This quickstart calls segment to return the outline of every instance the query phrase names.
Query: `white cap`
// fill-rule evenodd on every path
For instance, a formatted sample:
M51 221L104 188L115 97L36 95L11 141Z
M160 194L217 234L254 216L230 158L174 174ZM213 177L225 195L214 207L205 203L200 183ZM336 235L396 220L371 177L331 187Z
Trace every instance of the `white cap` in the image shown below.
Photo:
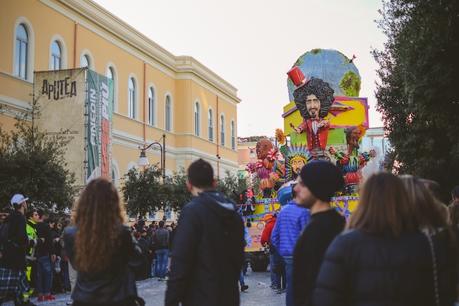
M16 205L21 204L29 199L23 196L25 195L19 194L15 194L11 199L11 205Z

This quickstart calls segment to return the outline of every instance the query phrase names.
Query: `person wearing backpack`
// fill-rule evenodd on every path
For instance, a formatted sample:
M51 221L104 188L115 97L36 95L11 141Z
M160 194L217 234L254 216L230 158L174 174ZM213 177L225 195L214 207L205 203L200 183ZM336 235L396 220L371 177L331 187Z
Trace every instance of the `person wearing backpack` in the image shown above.
M169 248L169 244L170 232L165 227L164 221L159 221L159 228L156 230L154 238L155 244L155 251L157 262L157 275L160 281L165 280L167 271L168 262Z
M29 286L26 279L26 251L28 243L28 238L26 232L26 220L24 215L27 209L27 198L21 194L15 194L11 200L12 209L9 215L4 221L1 228L2 235L2 250L0 258L0 305L3 301L13 298L16 305L35 305L26 297L22 295L30 290Z

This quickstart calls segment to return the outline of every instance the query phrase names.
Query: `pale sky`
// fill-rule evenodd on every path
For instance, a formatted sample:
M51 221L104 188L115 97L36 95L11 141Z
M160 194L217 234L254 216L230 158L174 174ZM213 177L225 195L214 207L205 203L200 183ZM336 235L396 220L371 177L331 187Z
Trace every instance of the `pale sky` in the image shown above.
M192 56L237 88L239 97L242 101L238 106L238 136L266 135L274 137L274 129L283 127L282 107L289 102L286 82L287 72L300 55L314 48L336 49L350 57L354 54L358 57L354 62L359 70L362 80L361 97L367 97L370 105L370 127L382 126L380 114L376 113L374 96L377 64L370 53L372 48L381 49L385 38L375 22L380 17L377 11L381 8L381 0L286 0L282 1L268 0L173 0L166 1L147 0L94 0L99 4L175 55L187 55Z

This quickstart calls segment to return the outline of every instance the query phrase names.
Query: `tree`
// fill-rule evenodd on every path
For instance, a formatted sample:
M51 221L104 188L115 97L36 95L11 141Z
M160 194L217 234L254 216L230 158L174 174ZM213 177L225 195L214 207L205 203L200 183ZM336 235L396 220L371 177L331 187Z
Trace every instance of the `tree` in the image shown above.
M129 215L143 216L149 212L171 209L175 211L180 211L183 206L191 200L191 195L186 186L186 173L182 170L171 176L167 176L163 182L161 180L161 171L155 165L142 171L132 168L125 176L125 183L122 189L123 196L126 204L127 211Z
M188 190L186 185L187 179L186 172L182 169L166 180L165 189L166 201L171 208L175 211L180 211L184 205L190 201L192 197L191 193Z
M185 171L183 169L165 178L164 182L161 181L161 171L155 165L142 171L132 168L125 176L125 183L122 189L123 197L126 204L127 211L129 215L143 216L150 212L171 209L179 213L184 205L188 203L192 197L186 186L187 178ZM245 180L227 172L226 177L222 180L217 181L217 189L225 194L238 204L239 201L239 195L247 189L247 185Z
M457 0L386 0L383 4L379 25L387 37L383 50L372 52L379 65L378 73L380 81L377 85L377 109L382 113L386 132L394 150L391 154L392 159L398 167L399 173L408 173L439 182L442 188L443 201L447 199L452 186L459 183L459 127L456 116L459 112L459 100L457 95L459 80L459 67L457 57L459 53L459 4Z
M65 136L65 132L55 135L48 135L37 127L34 123L23 118L16 118L15 130L7 131L0 129L0 202L3 206L8 204L12 195L16 193L21 193L29 197L31 202L49 209L55 204L59 210L72 206L75 194L74 184L75 180L74 174L68 170L65 158L66 147L69 141Z
M217 182L217 189L226 195L230 198L236 203L240 203L240 195L246 191L248 187L246 179L238 176L227 171L226 172L226 176L222 179Z
M160 180L162 175L161 170L155 166L151 166L142 171L137 170L136 168L132 168L125 176L125 183L122 189L123 197L126 204L126 210L129 215L144 216L146 213L163 209L163 201L165 196L164 189Z

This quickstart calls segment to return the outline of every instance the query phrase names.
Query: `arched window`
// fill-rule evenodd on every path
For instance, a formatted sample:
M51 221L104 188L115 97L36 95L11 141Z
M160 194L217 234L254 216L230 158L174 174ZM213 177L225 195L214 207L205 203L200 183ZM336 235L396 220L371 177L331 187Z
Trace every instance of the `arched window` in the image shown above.
M172 125L172 110L171 99L169 95L166 96L165 109L165 127L166 131L171 131Z
M86 67L90 68L92 63L91 64L91 60L88 54L83 54L80 59L80 67L82 68Z
M118 186L119 180L119 173L118 166L115 160L112 160L111 175L113 184L116 186Z
M131 118L135 119L136 117L136 85L135 81L133 77L130 77L129 79L128 90L128 116Z
M222 146L225 146L225 118L223 114L220 117L220 142Z
M212 110L213 109L209 108L208 113L208 137L209 141L213 142L213 115Z
M15 75L23 79L27 79L28 68L29 62L28 63L29 45L29 36L25 25L21 23L16 29L16 44L15 59L15 63L14 67Z
M112 91L111 93L113 98L112 99L113 103L112 105L112 109L113 113L115 110L116 88L115 90L116 86L115 71L113 67L109 65L106 71L106 77L111 80L112 80Z
M153 126L155 126L156 125L155 120L155 95L154 88L152 87L150 87L148 91L148 123Z
M62 67L62 49L60 44L56 39L51 45L51 59L50 57L51 65L51 70L60 70Z
M113 82L114 80L114 72L113 67L108 67L107 71L106 72L106 76L107 78L112 80Z
M200 106L198 102L195 102L194 116L195 130L195 135L199 136L200 134Z
M236 148L236 144L235 127L235 123L232 119L231 124L231 146L232 150L235 150Z

